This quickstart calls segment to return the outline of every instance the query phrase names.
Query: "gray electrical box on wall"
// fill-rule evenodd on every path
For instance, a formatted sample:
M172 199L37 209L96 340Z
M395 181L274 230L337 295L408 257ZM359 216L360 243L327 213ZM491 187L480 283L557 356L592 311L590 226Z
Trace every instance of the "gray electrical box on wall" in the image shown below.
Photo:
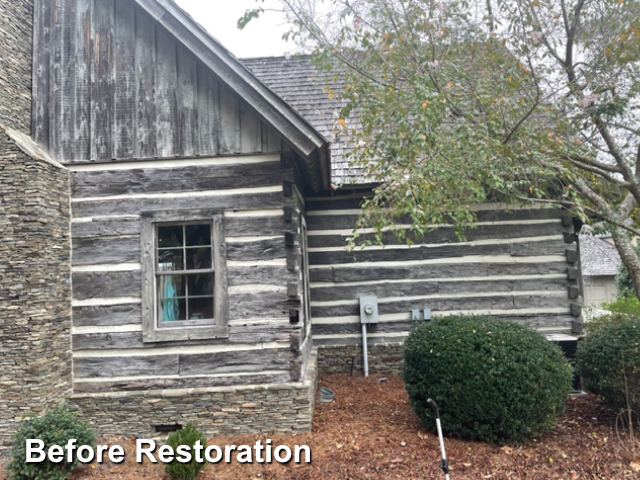
M379 323L378 306L377 296L362 296L359 298L360 306L360 314L361 324Z

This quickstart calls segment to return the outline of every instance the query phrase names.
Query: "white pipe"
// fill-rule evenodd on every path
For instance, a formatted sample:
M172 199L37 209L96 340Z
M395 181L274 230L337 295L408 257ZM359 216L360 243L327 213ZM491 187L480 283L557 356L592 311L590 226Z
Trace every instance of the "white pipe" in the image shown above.
M444 442L444 439L442 431L440 418L436 417L436 423L439 440L441 452L441 454L443 462L446 462L447 460ZM449 474L445 472L445 480L449 480Z
M367 377L369 372L368 365L367 339L367 326L364 322L362 325L362 336L363 356L364 376Z

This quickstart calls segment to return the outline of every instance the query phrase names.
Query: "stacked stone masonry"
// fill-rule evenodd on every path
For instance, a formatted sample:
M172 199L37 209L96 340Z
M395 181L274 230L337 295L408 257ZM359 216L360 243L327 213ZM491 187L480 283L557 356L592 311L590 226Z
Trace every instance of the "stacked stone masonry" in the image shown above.
M345 345L323 346L318 349L318 370L322 373L336 373L345 374L356 373L361 374L363 371L363 354L361 345ZM403 342L370 345L368 348L368 365L370 374L387 374L400 375L402 371L403 357Z
M71 386L70 319L70 288L69 179L68 172L41 159L34 159L22 151L4 130L0 130L0 313L0 451L8 446L18 423L29 411L38 412L69 395Z
M0 123L28 134L30 130L31 120L31 89L33 18L33 0L1 0L0 5Z
M304 381L299 383L275 384L252 386L218 387L177 390L111 393L107 394L75 394L71 400L72 406L82 418L90 422L100 435L135 435L146 438L157 436L155 426L194 423L206 436L260 433L293 433L310 431L313 416L316 381L316 354L312 353L308 362Z

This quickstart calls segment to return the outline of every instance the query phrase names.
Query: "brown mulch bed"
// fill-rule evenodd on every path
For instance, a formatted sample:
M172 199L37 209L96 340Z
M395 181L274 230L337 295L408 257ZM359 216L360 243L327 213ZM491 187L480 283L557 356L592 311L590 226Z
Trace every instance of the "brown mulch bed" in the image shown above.
M200 479L213 480L248 479L273 480L296 479L302 480L419 479L435 479L444 478L439 467L440 458L437 437L421 428L411 410L401 380L392 376L382 383L376 377L362 378L337 375L322 377L318 383L334 390L336 397L334 403L317 405L312 433L295 435L271 435L273 445L310 445L313 456L311 465L223 464L207 465ZM640 478L638 467L612 429L610 412L593 396L569 398L566 414L552 432L519 447L500 447L450 438L446 440L447 453L450 458L452 479L486 479L501 480L558 479L571 480ZM79 467L72 480L92 480L113 479L131 480L146 479L160 480L165 478L162 465L136 465L132 440L111 439L111 443L123 445L128 453L126 463L116 466L108 463ZM211 438L210 445L253 445L259 439L266 440L265 434Z

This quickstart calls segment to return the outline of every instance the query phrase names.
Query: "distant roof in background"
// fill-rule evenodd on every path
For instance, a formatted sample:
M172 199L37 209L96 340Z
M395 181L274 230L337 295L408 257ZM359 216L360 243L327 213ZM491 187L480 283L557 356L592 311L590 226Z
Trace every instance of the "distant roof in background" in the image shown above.
M583 276L606 276L615 275L621 262L619 255L615 247L601 238L588 235L582 235L579 237L580 243L580 253Z
M352 182L364 183L362 173L359 169L350 168L346 156L347 142L337 134L336 126L339 119L339 114L342 104L337 98L330 98L329 90L342 88L341 81L335 81L331 74L319 70L312 64L310 55L295 55L288 57L266 57L240 60L244 65L315 127L315 129L331 142L330 148L332 164L332 182L339 185Z

